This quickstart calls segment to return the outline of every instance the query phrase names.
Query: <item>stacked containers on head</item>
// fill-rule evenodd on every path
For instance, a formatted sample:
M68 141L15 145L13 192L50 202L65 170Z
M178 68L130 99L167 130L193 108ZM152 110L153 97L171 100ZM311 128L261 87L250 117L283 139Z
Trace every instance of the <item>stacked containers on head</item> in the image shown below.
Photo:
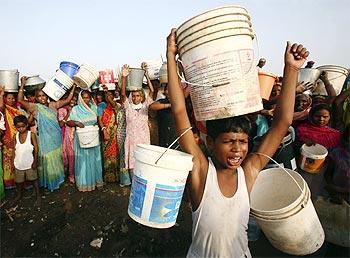
M77 72L79 67L78 65L71 62L64 61L60 63L60 66L53 77L48 81L43 89L44 92L51 98L55 101L57 101L73 86L74 82L72 78Z
M177 29L177 37L178 51L183 67L186 80L192 85L190 93L196 119L200 121L224 118L255 112L262 109L262 103L260 93L257 69L255 65L253 44L254 34L249 14L245 8L238 6L226 6L208 11L196 16L185 22Z

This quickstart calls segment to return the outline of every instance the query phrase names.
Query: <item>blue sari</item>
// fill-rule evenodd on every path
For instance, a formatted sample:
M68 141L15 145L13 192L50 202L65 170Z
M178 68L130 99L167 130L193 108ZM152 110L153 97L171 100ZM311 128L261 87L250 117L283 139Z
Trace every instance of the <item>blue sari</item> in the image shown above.
M62 152L62 148L61 129L58 123L57 118L57 112L47 106L40 104L36 104L38 112L37 114L38 130L39 158L39 164L38 169L40 184L43 187L47 188L51 191L58 189L60 185L64 182L64 170Z
M75 171L76 185L79 191L85 192L86 191L91 191L98 187L103 185L102 174L102 167L101 150L100 145L95 147L87 148L81 148L79 143L79 139L77 135L75 135L74 140L75 162ZM90 106L86 105L82 98L81 94L79 94L78 103L76 106L74 106L70 114L69 119L83 123L85 127L86 126L93 125L97 124L97 107L93 101L90 101Z

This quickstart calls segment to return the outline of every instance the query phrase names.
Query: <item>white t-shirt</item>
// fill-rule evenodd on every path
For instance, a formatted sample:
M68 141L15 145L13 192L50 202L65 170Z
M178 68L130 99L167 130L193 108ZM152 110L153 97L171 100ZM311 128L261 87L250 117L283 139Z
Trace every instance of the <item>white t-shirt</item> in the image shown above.
M15 152L14 165L16 169L21 170L25 170L30 169L34 160L34 156L33 153L34 147L31 142L31 132L27 130L27 136L25 142L22 144L19 139L19 133L16 134L16 141Z
M187 257L217 257L238 258L251 257L248 245L248 241L247 232L250 208L249 197L245 181L244 172L241 166L237 169L238 177L238 185L237 190L233 197L228 198L223 195L219 187L216 170L210 158L209 165L205 188L201 202L197 210L192 213L193 224L192 231L192 242L188 252Z

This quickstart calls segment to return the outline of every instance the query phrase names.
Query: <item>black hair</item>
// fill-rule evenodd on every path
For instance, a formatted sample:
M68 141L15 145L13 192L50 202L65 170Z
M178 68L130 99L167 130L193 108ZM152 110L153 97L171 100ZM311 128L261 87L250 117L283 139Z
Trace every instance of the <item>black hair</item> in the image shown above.
M309 115L310 119L311 117L311 120L316 112L324 109L328 111L330 115L331 118L332 116L331 108L328 104L322 103L321 104L315 105L315 106L311 108Z
M237 133L244 133L248 135L250 134L251 128L252 128L251 123L247 116L243 115L242 115L240 116L239 116L227 118L215 120L210 120L206 121L207 134L214 140L221 134L230 132Z
M82 90L80 94L81 94L82 97L83 95L84 94L88 94L90 98L92 97L91 92L87 90ZM100 93L98 92L95 94L97 95ZM101 91L102 95L103 96L104 96L102 92Z
M15 117L14 119L14 123L15 127L18 123L23 123L27 125L28 125L28 120L26 116L22 115L19 115Z

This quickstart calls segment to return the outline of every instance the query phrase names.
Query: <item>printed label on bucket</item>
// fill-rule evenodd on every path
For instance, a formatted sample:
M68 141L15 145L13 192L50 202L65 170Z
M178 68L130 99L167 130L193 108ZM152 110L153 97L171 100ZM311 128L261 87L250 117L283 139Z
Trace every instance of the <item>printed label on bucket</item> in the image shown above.
M182 197L184 191L185 185L179 186L172 186L166 185L156 184L156 187L153 200L149 221L159 223L168 223L175 222L177 217Z
M143 179L139 177L134 174L133 181L131 189L129 205L128 209L131 213L140 218L141 218L144 202L147 185L147 180Z

